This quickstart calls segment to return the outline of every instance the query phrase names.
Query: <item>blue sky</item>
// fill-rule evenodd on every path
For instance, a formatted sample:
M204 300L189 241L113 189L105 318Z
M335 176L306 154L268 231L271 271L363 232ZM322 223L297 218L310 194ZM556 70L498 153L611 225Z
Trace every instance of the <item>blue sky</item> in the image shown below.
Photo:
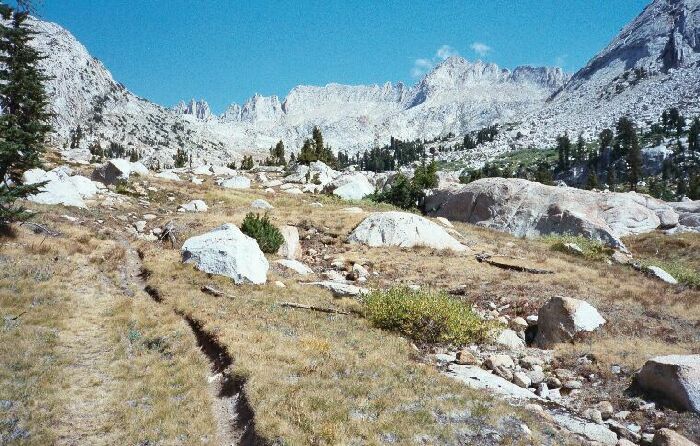
M39 12L42 18L59 23L70 31L132 92L163 105L174 105L180 99L205 98L217 114L233 102L242 102L255 93L283 96L296 84L324 85L330 82L354 84L402 81L411 85L428 69L447 55L458 54L471 60L479 58L510 68L523 64L563 66L567 71L576 71L609 42L622 27L642 11L648 0L525 0L403 1L342 1L124 0L44 0Z

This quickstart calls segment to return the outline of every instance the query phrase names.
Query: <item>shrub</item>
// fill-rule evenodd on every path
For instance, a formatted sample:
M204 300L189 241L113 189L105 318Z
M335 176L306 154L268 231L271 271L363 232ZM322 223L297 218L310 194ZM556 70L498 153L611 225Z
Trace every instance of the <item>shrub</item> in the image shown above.
M419 342L426 343L448 343L456 345L463 345L473 342L482 341L486 336L489 328L489 324L481 320L471 309L468 305L441 292L421 291L413 291L406 288L399 287L384 291L374 291L365 298L364 305L365 316L375 327L399 332Z
M243 222L241 228L242 232L256 240L261 250L266 253L276 253L283 243L284 239L280 231L271 223L267 214L261 217L259 214L248 213Z

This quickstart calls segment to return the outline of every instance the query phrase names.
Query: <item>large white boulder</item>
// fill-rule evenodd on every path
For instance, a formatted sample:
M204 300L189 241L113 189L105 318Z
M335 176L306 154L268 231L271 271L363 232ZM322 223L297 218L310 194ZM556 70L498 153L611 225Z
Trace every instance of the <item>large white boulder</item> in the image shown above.
M95 169L92 175L92 179L107 184L114 184L127 181L132 174L145 175L149 175L149 171L141 162L131 162L125 159L111 159L103 165Z
M445 231L442 227L427 219L411 213L391 211L392 212L379 212L371 214L367 217L353 230L348 239L352 243L361 243L372 247L393 246L408 248L422 246L438 249L450 249L456 251L465 251L465 247Z
M511 233L521 237L534 237L550 234L568 234L579 235L598 240L615 248L626 250L620 238L628 235L644 233L660 228L669 228L678 225L678 214L664 202L642 194L587 191L573 188L548 186L521 179L485 178L468 184L435 190L426 199L426 210L430 216L441 216L450 220L467 222Z
M251 187L251 181L249 178L242 176L235 176L220 180L218 182L219 185L225 188L234 189L246 189Z
M364 174L355 171L354 173L344 174L330 183L330 187L333 188L333 194L345 200L359 200L375 192L375 189Z
M263 253L254 239L242 233L238 227L232 224L225 224L209 232L186 240L181 249L182 259L184 263L192 263L200 270L207 273L221 275L229 277L237 284L245 283L262 284L266 283L269 264Z
M543 348L547 348L557 343L571 341L579 332L592 332L607 322L593 306L582 300L566 297L554 296L546 304L541 307L538 313L538 328L535 343Z
M693 411L700 414L700 355L674 355L658 356L648 360L637 374L637 382L644 391L655 397L660 397L667 402L669 402L682 409Z
M59 167L47 172L37 168L26 171L23 175L23 183L27 185L48 182L39 189L39 193L28 197L28 200L36 203L50 205L60 205L84 208L86 207L84 200L94 197L98 191L96 184L90 179L78 175L70 176L70 170L62 167Z

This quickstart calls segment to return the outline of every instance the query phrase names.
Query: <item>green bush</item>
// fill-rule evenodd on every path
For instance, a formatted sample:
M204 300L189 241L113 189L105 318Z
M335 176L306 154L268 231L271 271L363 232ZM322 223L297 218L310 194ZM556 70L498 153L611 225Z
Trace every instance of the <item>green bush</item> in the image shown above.
M421 291L413 291L407 288L398 287L385 291L374 291L365 298L364 305L365 316L375 327L399 332L421 343L447 343L457 345L463 345L484 340L489 330L489 324L481 320L471 309L468 305L441 292Z
M276 253L283 243L284 239L280 231L271 223L267 214L261 217L259 214L248 213L243 222L241 228L242 232L256 240L261 250L266 253Z

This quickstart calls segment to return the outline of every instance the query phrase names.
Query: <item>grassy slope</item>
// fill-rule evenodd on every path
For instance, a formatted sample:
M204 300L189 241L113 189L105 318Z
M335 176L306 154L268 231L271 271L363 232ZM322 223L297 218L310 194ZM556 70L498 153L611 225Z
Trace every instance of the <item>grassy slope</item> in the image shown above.
M281 308L274 304L284 300L357 309L355 300L334 300L328 293L273 268L266 286L235 286L222 277L210 277L180 263L178 250L143 242L144 263L152 273L147 281L161 292L165 305L156 305L138 292L139 299L127 300L114 295L113 312L104 314L117 363L112 378L123 384L112 391L121 412L115 435L121 438L192 444L213 435L209 396L205 393L207 366L183 324L170 310L177 309L192 316L225 345L234 359L234 372L248 379L245 390L256 415L257 430L269 439L282 438L289 444L375 443L393 433L409 444L420 433L450 439L456 428L440 422L440 415L469 408L475 417L471 424L489 425L514 409L494 402L484 394L473 392L438 374L404 338L372 328L357 316L332 316ZM202 186L149 179L151 206L143 209L133 199L111 211L97 206L86 212L43 207L42 221L66 232L61 259L76 245L102 245L102 255L110 251L110 240L122 236L125 224L116 218L134 212L136 220L149 211L159 215L149 228L173 219L181 231L179 241L225 222L240 224L252 199L266 197L275 207L270 216L276 225L293 224L301 228L304 248L320 251L326 256L303 259L319 272L334 259L361 260L374 273L368 285L381 288L412 283L441 290L464 286L464 301L485 306L487 302L511 303L511 315L531 315L548 296L561 294L584 299L598 307L609 322L599 334L578 344L559 347L557 354L562 365L571 366L580 354L593 354L597 373L608 373L610 363L637 368L652 354L699 352L696 322L700 317L700 292L692 289L668 286L643 276L627 267L607 264L597 259L578 258L552 249L552 240L525 240L459 223L455 225L473 251L513 256L536 267L555 270L555 275L537 276L505 271L476 262L472 254L454 254L425 249L371 248L343 243L349 231L366 216L342 211L350 205L328 197L292 196L281 193L271 198L259 190L241 191L224 190L212 185L210 179ZM13 374L3 368L3 388L18 389L6 398L21 401L47 401L50 406L42 411L18 412L20 419L46 438L56 435L45 421L62 419L61 402L50 403L59 390L49 377L63 368L46 361L33 363ZM36 351L36 357L52 357L57 340L35 335L61 325L66 303L46 308L38 320L26 319L17 331L1 332L2 336L16 336L25 351ZM25 292L21 301L5 297L13 288L8 278L19 276L31 281L32 268L3 276L1 314L18 313L30 305L31 297ZM1 254L17 260L41 239L22 232L16 245L5 244ZM205 199L211 210L205 214L177 214L177 204L197 198ZM86 221L78 235L59 216L68 212ZM26 392L33 373L48 377L45 389ZM206 283L225 291L230 298L213 297L198 291ZM111 278L119 258L94 266ZM1 364L17 363L17 350L4 349ZM36 253L35 267L46 264L52 251ZM60 294L59 278L52 276L46 288ZM368 203L356 203L367 210L390 209ZM689 237L694 247L698 235L664 238L664 242ZM535 433L543 427L538 421L527 420ZM323 201L324 208L309 207L311 201ZM165 352L159 347L163 343L143 341L165 338ZM274 281L282 280L288 287L276 288ZM70 278L70 265L60 275ZM30 417L47 417L34 424ZM633 252L644 252L630 242ZM653 234L650 241L666 237Z
M145 294L121 287L118 267L123 264L124 249L113 241L96 239L87 232L54 223L53 227L64 232L64 237L53 239L34 235L21 228L13 240L4 239L0 251L3 266L0 281L0 313L4 316L23 314L16 323L8 324L0 332L0 400L11 402L9 409L0 411L0 437L7 440L12 436L22 444L142 444L146 442L199 444L214 436L206 379L208 365L197 349L194 337L181 319L165 309L157 308Z

